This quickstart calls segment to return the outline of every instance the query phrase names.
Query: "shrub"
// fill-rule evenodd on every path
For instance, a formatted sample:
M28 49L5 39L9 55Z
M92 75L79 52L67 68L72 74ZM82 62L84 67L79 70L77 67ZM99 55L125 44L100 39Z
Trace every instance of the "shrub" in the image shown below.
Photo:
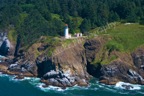
M106 45L107 50L110 52L114 51L114 50L118 51L122 51L123 49L123 45L118 43L114 41L109 41Z

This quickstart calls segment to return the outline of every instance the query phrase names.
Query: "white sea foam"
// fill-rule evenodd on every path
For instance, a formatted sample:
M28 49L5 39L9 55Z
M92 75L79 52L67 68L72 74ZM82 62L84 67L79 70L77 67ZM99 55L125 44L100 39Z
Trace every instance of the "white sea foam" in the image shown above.
M24 77L24 80L31 80L33 78L31 77Z
M122 82L118 82L115 86L115 88L121 89L132 90L141 90L141 85L133 84Z
M40 78L30 77L24 77L24 79L16 79L17 76L16 75L12 75L4 74L1 72L0 73L0 77L8 77L9 79L9 81L15 81L13 82L23 81L27 80L28 81L32 84L34 85L35 83L40 82Z
M4 75L1 71L0 76L1 77L7 77L9 75L5 74Z
M36 78L32 77L33 78L27 78L24 80L28 80L30 84L35 85L33 86L37 86L40 82L40 78Z
M76 85L72 87L67 87L66 89L62 89L61 87L52 86L44 87L42 87L46 84L42 83L37 83L37 87L41 90L45 92L48 92L52 90L55 91L63 92L64 91L77 90L89 90L90 87L83 87ZM97 90L97 88L96 88L92 90Z
M1 72L0 77L7 77L9 80L10 81L16 82L21 80L18 79L15 79L16 76L14 75L2 74Z
M22 81L20 79L16 79L16 76L14 74L13 76L9 76L9 80L12 81L17 82L18 81Z
M97 86L100 88L103 88L108 85L100 84Z
M5 56L0 55L0 58L4 58Z
M68 87L64 90L68 90L66 91L71 90L86 90L90 89L91 86L86 86L88 87L82 86L80 86L76 85L72 87Z
M43 83L38 83L37 87L41 90L45 92L52 91L50 90L59 91L64 91L66 89L61 89L63 88L53 86L43 87L45 84Z
M36 82L40 81L40 78L32 77L24 77L24 80L28 80L32 82Z
M15 78L18 76L14 75L9 77L11 81L15 81L16 82L20 81L31 80L33 78L31 77L24 77L23 79L19 79Z
M60 91L64 91L64 89L61 89L63 88L53 86L43 87L45 84L40 82L40 78L36 78L32 77L33 78L29 77L25 77L25 80L28 80L30 84L34 85L35 86L41 90L45 92L47 92L51 90Z
M137 92L139 93L144 95L144 92Z

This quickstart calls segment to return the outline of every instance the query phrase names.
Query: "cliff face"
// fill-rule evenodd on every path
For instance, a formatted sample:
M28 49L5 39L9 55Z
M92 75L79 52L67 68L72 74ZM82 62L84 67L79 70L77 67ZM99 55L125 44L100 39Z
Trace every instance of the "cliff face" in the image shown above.
M7 32L3 31L5 32L1 32L0 35L0 55L2 55L2 57L0 57L0 71L3 71L1 72L14 75L18 75L19 78L23 78L23 76L36 76L37 74L37 67L34 61L35 60L31 58L27 58L31 56L32 55L28 55L27 52L21 52L20 50L19 55L16 55L15 57L15 52L19 50L19 48L21 47L17 48L17 44L18 46L20 42L16 42L12 41L9 40Z
M99 79L101 83L110 84L115 84L120 81L132 83L137 84L144 84L144 64L144 48L139 48L135 51L132 53L120 52L114 51L110 53L106 53L107 52L101 53L102 57L99 52L100 52L103 47L102 42L101 40L93 39L94 40L90 40L85 43L86 52L87 60L87 71L92 75L95 77L99 78ZM98 58L106 59L105 56L106 55L108 54L108 59L112 59L109 57L115 56L117 57L109 62L106 62L102 63L102 59L100 62L96 62L93 64L94 61ZM104 54L104 56L103 55Z
M66 47L65 48L61 46L57 47L53 53L51 57L44 57L43 55L38 57L36 61L38 66L38 72L39 76L43 78L42 81L49 85L62 86L66 87L67 86L72 86L76 84L83 86L87 85L88 83L89 76L86 70L86 63L87 65L85 54L85 50L82 43L83 41L81 42L77 42L73 43Z
M14 74L19 76L16 78L22 78L25 76L37 76L41 78L41 82L43 82L47 85L51 85L58 86L62 87L73 86L77 84L81 86L84 86L88 85L89 76L86 70L86 64L87 66L85 51L83 44L86 41L82 38L79 39L75 41L77 42L73 42L65 46L61 45L61 44L54 47L53 46L53 51L52 55L48 55L48 53L52 50L48 48L52 46L46 43L35 43L26 50L28 51L25 51L21 49L16 48L17 52L17 55L13 58L9 58L5 59L5 60L7 64L0 64L2 66L6 66L3 68L1 67L2 71L9 74Z
M139 48L133 52L131 53L121 52L113 50L112 52L106 51L104 44L108 41L101 37L97 37L89 40L82 38L77 39L76 42L72 42L65 46L63 44L59 44L54 46L47 43L41 42L37 42L32 45L25 51L21 49L20 48L19 44L15 45L11 44L15 50L8 51L1 51L6 49L8 47L4 47L0 50L1 54L2 52L6 52L8 54L4 56L6 56L0 64L0 71L5 72L3 73L13 74L17 75L17 78L23 78L24 76L37 77L41 78L41 82L43 82L47 85L51 85L58 86L62 87L73 86L77 84L81 86L85 86L87 85L91 75L97 78L98 78L101 83L110 84L115 84L119 81L122 81L132 83L144 84L144 49L143 47ZM2 47L3 43L7 42L5 45L9 44L9 41L2 41L2 46L1 44ZM49 54L52 50L52 54L50 56ZM14 58L14 51L16 53ZM9 54L9 53L13 53L13 54Z
M6 56L11 55L15 54L13 53L15 49L13 45L13 43L12 45L7 36L7 33L5 32L1 32L0 35L0 55Z
M132 57L131 54L124 55L124 57L119 58L116 60L115 60L109 64L107 65L103 65L100 71L101 72L100 81L103 83L110 84L114 84L119 81L130 82L128 83L139 84L144 84L144 77L143 73L144 75L143 62L144 62L143 59L143 55L144 49L137 49L136 51L132 53ZM137 50L141 50L140 52Z

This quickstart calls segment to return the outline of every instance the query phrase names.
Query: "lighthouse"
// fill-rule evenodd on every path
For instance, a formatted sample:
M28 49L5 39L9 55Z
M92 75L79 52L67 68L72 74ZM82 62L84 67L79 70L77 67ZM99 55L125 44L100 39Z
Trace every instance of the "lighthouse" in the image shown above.
M68 25L66 23L64 30L64 34L66 39L71 38L69 36L69 32Z

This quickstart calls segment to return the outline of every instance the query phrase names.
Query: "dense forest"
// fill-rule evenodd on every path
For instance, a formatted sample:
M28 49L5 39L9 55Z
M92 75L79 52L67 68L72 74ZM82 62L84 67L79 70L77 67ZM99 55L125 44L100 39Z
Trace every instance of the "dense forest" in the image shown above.
M84 33L87 32L92 29L97 27L106 25L108 23L116 21L125 22L135 22L139 23L144 24L144 0L0 0L0 29L10 29L8 30L14 29L16 33L20 36L23 41L24 45L28 43L33 42L42 35L49 36L59 36L63 35L63 29L66 22L69 25L70 31L73 34L80 31Z

